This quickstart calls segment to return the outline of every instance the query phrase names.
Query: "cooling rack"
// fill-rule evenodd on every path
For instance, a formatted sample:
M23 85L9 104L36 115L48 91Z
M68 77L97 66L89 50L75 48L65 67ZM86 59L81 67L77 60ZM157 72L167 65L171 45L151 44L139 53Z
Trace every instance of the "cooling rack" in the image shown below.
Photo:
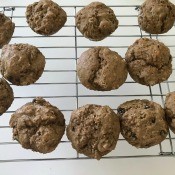
M117 106L125 101L138 98L151 100L160 103L163 107L166 93L175 90L175 46L174 42L175 38L175 29L174 27L167 33L163 35L149 35L141 31L137 23L137 19L139 7L135 5L112 5L111 7L116 14L120 24L118 29L110 36L101 42L92 42L82 36L76 28L74 19L75 15L83 6L62 6L69 16L66 24L57 34L48 37L38 35L31 30L26 23L25 14L25 6L20 6L6 7L0 6L0 11L12 18L16 25L15 33L10 43L28 43L37 46L46 57L46 67L42 77L34 84L29 86L23 87L12 86L15 96L14 102L8 111L4 115L0 117L0 134L0 148L0 163L17 162L40 161L82 160L89 159L88 157L77 153L71 146L71 144L64 134L62 141L54 152L44 155L23 149L17 142L12 140L12 131L10 128L8 123L11 115L17 108L30 101L37 96L41 96L56 106L59 107L64 114L67 123L69 122L70 114L73 110L85 104L90 103L105 105L109 105L112 109L116 111ZM173 59L173 72L170 78L166 81L160 84L150 87L143 86L136 83L128 76L126 83L117 90L106 92L99 92L91 91L82 86L77 77L76 70L76 66L77 60L81 53L87 49L94 46L106 46L116 51L123 57L129 45L131 45L134 41L141 37L148 37L162 41L170 48ZM167 138L161 144L148 149L137 149L128 144L120 134L120 137L116 149L101 159L139 158L148 157L175 157L174 151L175 139L174 134L170 132Z

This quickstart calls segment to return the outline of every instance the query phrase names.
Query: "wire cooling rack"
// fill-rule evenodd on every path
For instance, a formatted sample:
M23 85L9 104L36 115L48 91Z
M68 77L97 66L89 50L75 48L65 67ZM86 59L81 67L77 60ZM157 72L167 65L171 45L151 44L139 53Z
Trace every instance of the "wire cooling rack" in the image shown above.
M76 28L74 19L75 15L83 6L62 6L69 16L66 24L57 34L48 37L38 35L31 30L26 23L25 14L25 6L4 7L0 6L0 11L12 18L16 25L15 33L10 43L28 43L37 46L46 57L46 68L41 78L34 84L29 86L23 87L12 86L15 96L14 102L10 108L0 119L0 163L15 162L38 161L80 160L89 158L76 152L71 146L65 135L56 150L49 154L44 155L23 149L17 142L12 140L12 131L8 124L11 114L17 109L37 96L41 96L56 106L59 107L64 114L66 119L66 123L68 124L71 112L75 109L81 106L89 103L105 105L109 105L115 112L117 107L117 106L125 101L138 98L151 100L160 103L163 107L166 93L175 90L175 47L174 43L175 37L175 28L173 27L167 34L161 35L149 35L141 31L137 23L138 10L138 6L134 5L124 5L120 6L110 6L116 14L120 24L118 29L110 36L101 42L92 42L82 36ZM157 85L150 87L143 86L136 83L128 76L126 83L117 90L106 92L99 92L91 91L82 86L77 77L76 70L76 66L77 60L81 53L87 49L94 46L106 46L116 51L123 57L129 45L131 45L134 41L141 37L149 37L154 39L158 39L166 44L170 48L173 58L173 72L169 80ZM103 159L133 158L150 157L175 157L174 151L175 139L174 134L170 132L167 138L161 144L148 149L137 149L126 142L121 135L118 142L115 150L102 158Z

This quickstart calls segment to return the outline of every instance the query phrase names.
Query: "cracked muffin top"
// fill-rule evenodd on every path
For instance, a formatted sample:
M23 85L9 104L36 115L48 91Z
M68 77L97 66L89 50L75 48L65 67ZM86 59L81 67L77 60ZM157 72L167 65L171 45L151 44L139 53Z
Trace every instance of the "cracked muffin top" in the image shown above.
M79 11L76 15L76 25L80 32L87 38L94 41L98 41L102 40L108 36L115 31L118 27L118 21L112 9L108 7L104 4L100 2L92 2Z
M126 68L126 64L124 60L118 53L110 50L109 48L105 47L93 47L95 48L91 48L84 52L82 54L78 60L77 65L77 73L81 83L87 88L92 90L103 91L107 91L115 89L117 89L125 82L128 73Z
M167 121L171 130L175 133L175 91L173 92L171 92L166 95L165 106L165 112Z
M156 34L160 34L168 32L173 26L173 25L175 21L175 5L170 2L171 1L165 0L147 0L141 5L140 9L140 13L138 17L138 22L142 30L146 31L147 33Z
M0 47L1 49L4 45L9 43L11 39L14 32L15 26L15 25L10 18L1 13L0 14Z
M13 84L15 85L22 86L31 84L36 82L42 74L44 70L45 64L45 58L41 52L39 51L37 47L27 44L11 44L7 45L6 45L2 48L1 59L1 72L4 78L5 78Z
M126 53L125 58L130 76L137 82L143 85L152 86L156 84L160 83L168 79L172 72L172 63L171 65L172 60L172 56L171 56L169 48L162 43L156 40L146 38L142 38L135 41L134 44L129 47Z
M0 114L1 116L4 112L8 111L7 110L11 105L14 99L13 89L12 89L8 83L4 78L0 78Z
M91 104L90 104L83 106L72 112L70 121L68 126L67 127L67 136L70 141L71 141L72 145L73 148L77 150L77 152L82 153L91 158L99 159L110 152L114 149L117 143L120 131L120 128L119 119L113 110L111 109L107 106L103 106Z
M65 122L64 117L60 110L57 107L53 106L48 102L42 98L38 97L33 100L33 101L28 103L24 105L20 108L11 116L10 123L9 123L11 128L13 128L13 139L18 141L22 146L23 148L30 149L37 152L44 153L48 153L54 150L60 142L65 130Z
M160 143L165 139L168 134L168 126L165 119L165 113L162 107L158 104L154 102L146 100L141 100L138 99L134 100L128 101L120 105L117 109L118 113L117 114L120 119L121 133L128 143L138 148L148 148L152 146L156 145Z
M65 24L67 20L67 16L65 11L56 3L50 0L41 0L38 2L36 2L27 6L26 13L26 15L27 21L31 29L35 32L42 35L52 35L59 31L64 25Z

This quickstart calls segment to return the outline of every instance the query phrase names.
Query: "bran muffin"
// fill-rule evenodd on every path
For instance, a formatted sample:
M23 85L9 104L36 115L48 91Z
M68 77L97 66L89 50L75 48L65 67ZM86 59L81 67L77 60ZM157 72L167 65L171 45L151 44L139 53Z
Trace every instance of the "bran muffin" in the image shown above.
M0 115L1 115L7 111L7 110L11 105L14 99L13 89L12 89L8 83L4 78L0 78Z
M64 25L66 23L67 19L67 15L65 11L56 3L50 0L41 0L38 2L36 2L27 6L26 13L27 22L32 30L37 33L43 35L52 35L59 31Z
M1 72L4 78L11 82L12 84L20 86L29 85L36 82L42 74L44 70L45 64L45 58L41 52L39 51L37 47L27 44L12 44L10 45L6 45L2 48L1 59Z
M63 115L60 110L56 107L52 105L41 97L36 97L33 101L28 103L24 105L20 108L11 116L10 123L10 127L13 128L13 139L18 141L22 146L23 148L42 153L47 153L52 152L56 148L59 143L60 142L65 130L65 120Z
M92 2L79 11L76 15L76 25L79 30L83 35L85 37L89 39L94 41L98 41L102 40L114 32L118 27L118 21L112 9L108 7L104 4L100 2Z
M1 49L4 45L9 43L13 35L15 27L15 25L10 18L1 13L0 14L0 47Z
M155 145L160 144L166 137L168 133L168 127L167 123L165 119L165 113L162 107L158 104L157 103L146 100L132 100L124 103L120 105L117 109L118 113L116 114L118 115L120 119L121 133L128 143L138 148L148 148Z
M165 106L165 112L167 121L170 128L173 132L174 134L175 132L175 91L173 92L171 92L166 95Z
M146 38L142 38L135 41L134 44L129 47L126 53L125 58L130 76L137 82L143 85L152 86L156 84L160 83L168 79L172 72L172 56L171 56L169 48L162 43L156 40Z
M87 88L92 90L103 91L108 91L112 90L117 89L124 83L127 77L128 72L127 71L125 60L116 52L110 50L109 48L105 47L93 47L95 48L91 48L84 52L82 54L78 60L77 65L77 73L81 83Z
M168 0L147 0L141 5L140 9L140 13L138 17L138 22L142 30L146 31L147 33L156 34L160 34L168 32L173 26L173 25L175 21L175 5L173 4Z
M68 126L67 127L67 136L70 141L71 141L72 145L73 148L77 150L78 153L82 153L91 158L94 158L99 160L103 156L112 151L115 147L117 143L120 131L120 128L119 119L116 115L113 110L112 110L107 106L103 106L90 104L81 107L76 110L72 112L70 121Z

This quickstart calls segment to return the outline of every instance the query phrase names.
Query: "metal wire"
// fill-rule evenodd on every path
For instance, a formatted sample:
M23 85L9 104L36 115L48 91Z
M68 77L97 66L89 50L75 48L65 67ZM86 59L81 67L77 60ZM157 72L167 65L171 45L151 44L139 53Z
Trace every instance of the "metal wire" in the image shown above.
M152 89L152 87L148 87L148 93L132 94L110 94L112 93L106 94L80 94L80 89L81 84L78 80L76 69L66 70L55 69L55 70L50 69L46 69L43 73L75 73L75 81L71 82L42 82L36 83L32 85L34 89L36 85L42 86L47 85L51 86L62 85L70 85L75 86L75 95L46 95L42 98L51 99L63 99L76 98L76 108L80 107L80 98L123 98L128 97L137 98L148 97L152 100L157 97L161 97L162 105L164 105L164 98L166 94L162 89L162 85L166 85L169 93L170 91L170 85L175 83L175 81L169 80L159 84L159 92L155 93ZM75 33L68 35L62 35L56 36L58 35L50 36L34 36L36 35L27 36L17 35L13 36L13 39L28 38L34 38L38 39L45 38L74 38L74 46L54 46L50 45L37 47L44 50L49 49L62 49L60 48L74 49L75 57L62 57L58 58L48 57L45 59L50 61L59 60L71 60L75 61L75 65L77 63L78 55L78 49L84 49L93 47L89 45L87 46L83 46L78 43L78 38L83 38L83 36L78 33L75 24L73 24L63 26L66 28L73 28ZM168 157L175 157L174 153L173 142L174 138L172 138L169 131L169 137L166 138L166 140L169 140L170 147L170 151L164 152L161 143L160 146L159 152L155 152L155 154L128 155L124 155L106 156L102 159L108 159L131 158L137 158ZM30 158L20 159L22 158L17 159L12 157L9 159L4 160L4 159L0 157L0 163L17 162L42 161L52 161L75 160L86 160L91 158L86 157L82 157L77 153L76 157L65 158L67 157L39 158ZM113 34L108 37L114 39L118 37L125 38L132 38L149 37L151 38L156 37L156 39L166 37L175 37L175 35L171 34L157 35L148 35L144 34L137 24L123 24L118 26L123 28L127 27L138 28L140 32L139 34L121 35L117 35ZM25 6L21 6L9 7L11 6L4 7L0 6L0 10L4 13L11 12L10 16L12 20L15 19L22 19L26 17L24 16L14 15L13 12L19 9L25 9ZM70 8L74 11L74 15L68 15L68 18L74 18L78 8L84 6L61 6L64 8ZM15 141L0 141L0 150L2 145L18 145L19 143ZM15 96L15 100L22 100L35 98L35 96L33 95L26 96ZM134 5L121 5L123 6L117 5L119 6L111 6L109 7L133 8L134 10L138 10L138 6ZM115 49L127 49L129 45L123 46L113 46L108 45L108 47ZM136 18L138 15L119 15L118 17L124 18L125 17L130 18ZM24 28L24 30L29 27L23 24L21 25L16 25L16 29ZM4 124L0 126L0 130L3 129L9 129L9 126ZM16 110L8 110L6 113L7 115L12 114ZM138 84L135 82L131 81L127 80L125 84ZM61 112L72 112L73 109L65 109ZM70 144L70 141L61 141L60 145L61 144ZM121 137L118 142L126 142ZM175 48L175 45L170 44L168 47ZM175 57L175 55L173 55L173 60ZM116 108L112 109L116 111ZM175 68L172 69L175 71Z

